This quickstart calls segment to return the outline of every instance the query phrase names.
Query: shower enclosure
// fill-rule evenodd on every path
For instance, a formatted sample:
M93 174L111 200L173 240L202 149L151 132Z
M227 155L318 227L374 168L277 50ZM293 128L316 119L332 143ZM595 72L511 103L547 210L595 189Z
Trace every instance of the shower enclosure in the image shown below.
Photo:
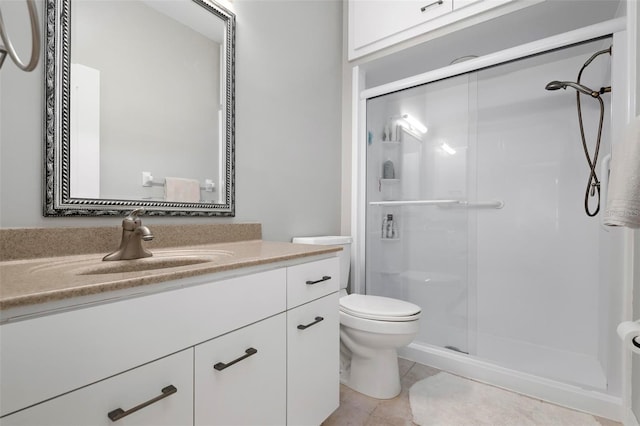
M439 363L442 368L471 361L530 379L610 395L619 395L619 351L615 338L620 294L610 279L620 267L616 254L622 235L601 225L602 213L594 217L586 216L583 199L590 172L580 139L575 90L546 91L545 86L552 80L574 81L584 61L595 52L612 46L612 38L607 37L377 96L366 100L366 184L365 293L412 301L423 309L420 330L415 340L401 355L430 364L449 358L455 361ZM606 112L597 167L598 178L602 183L602 199L606 200L606 183L611 146L611 94L602 94ZM611 55L601 55L582 73L582 84L598 88L611 85ZM598 102L583 96L581 101L586 142L593 151L600 113Z

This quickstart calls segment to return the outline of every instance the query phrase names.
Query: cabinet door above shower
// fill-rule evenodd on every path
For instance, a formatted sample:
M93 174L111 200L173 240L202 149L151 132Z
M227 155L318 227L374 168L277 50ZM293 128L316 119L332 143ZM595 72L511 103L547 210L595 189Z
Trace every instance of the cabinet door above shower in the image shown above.
M389 44L404 38L403 34L412 28L422 25L453 10L453 0L422 0L400 1L355 1L349 1L350 33L350 44L353 50L364 48L372 43L385 44L385 40L390 40Z
M349 61L354 59L418 36L429 33L431 38L435 38L448 32L457 30L472 24L468 18L482 16L483 21L512 11L525 5L530 5L536 2L524 2L520 0L400 0L349 0L348 4L349 26ZM450 30L436 31L450 26Z

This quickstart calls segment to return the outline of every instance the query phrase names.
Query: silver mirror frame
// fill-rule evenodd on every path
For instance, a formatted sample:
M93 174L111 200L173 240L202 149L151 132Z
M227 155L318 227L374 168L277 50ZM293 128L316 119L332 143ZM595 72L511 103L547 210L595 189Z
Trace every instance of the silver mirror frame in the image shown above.
M45 133L44 156L44 216L89 216L122 215L137 207L144 207L146 216L235 216L235 14L208 0L191 0L225 21L226 67L225 145L226 162L225 200L223 204L203 203L189 203L137 200L71 198L70 193L70 61L71 48L70 39L71 0L46 0L45 82Z

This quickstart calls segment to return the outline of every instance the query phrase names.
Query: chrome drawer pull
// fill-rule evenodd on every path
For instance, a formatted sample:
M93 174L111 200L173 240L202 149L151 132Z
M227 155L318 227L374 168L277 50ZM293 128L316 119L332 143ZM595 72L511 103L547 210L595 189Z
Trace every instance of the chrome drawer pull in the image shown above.
M173 385L169 385L161 390L162 394L136 406L126 411L121 408L118 408L108 413L108 417L114 422L135 412L150 405L167 397L177 392L177 388Z
M307 286L308 285L312 285L329 280L332 278L329 276L324 276L320 279L315 281L306 281Z
M245 353L246 354L228 363L219 362L214 365L214 369L220 371L221 371L247 358L257 353L256 349L250 347L250 348L246 349Z
M304 330L324 320L324 318L319 316L315 317L315 319L316 320L306 325L298 325L297 328L301 330Z
M420 8L421 13L427 11L425 10L433 6L440 5L444 4L444 0L438 0L434 2L424 6Z

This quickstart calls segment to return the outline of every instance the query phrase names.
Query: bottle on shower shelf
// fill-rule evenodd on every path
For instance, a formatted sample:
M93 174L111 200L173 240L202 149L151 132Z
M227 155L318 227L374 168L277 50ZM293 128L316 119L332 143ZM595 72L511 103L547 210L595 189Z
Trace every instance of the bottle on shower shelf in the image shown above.
M392 214L387 214L384 218L382 224L382 229L381 238L386 239L393 239L397 238L397 231L394 219Z
M389 159L383 163L383 179L395 179L395 173L394 166L393 162Z
M382 141L390 141L391 139L391 135L390 128L388 124L386 124L383 129Z

